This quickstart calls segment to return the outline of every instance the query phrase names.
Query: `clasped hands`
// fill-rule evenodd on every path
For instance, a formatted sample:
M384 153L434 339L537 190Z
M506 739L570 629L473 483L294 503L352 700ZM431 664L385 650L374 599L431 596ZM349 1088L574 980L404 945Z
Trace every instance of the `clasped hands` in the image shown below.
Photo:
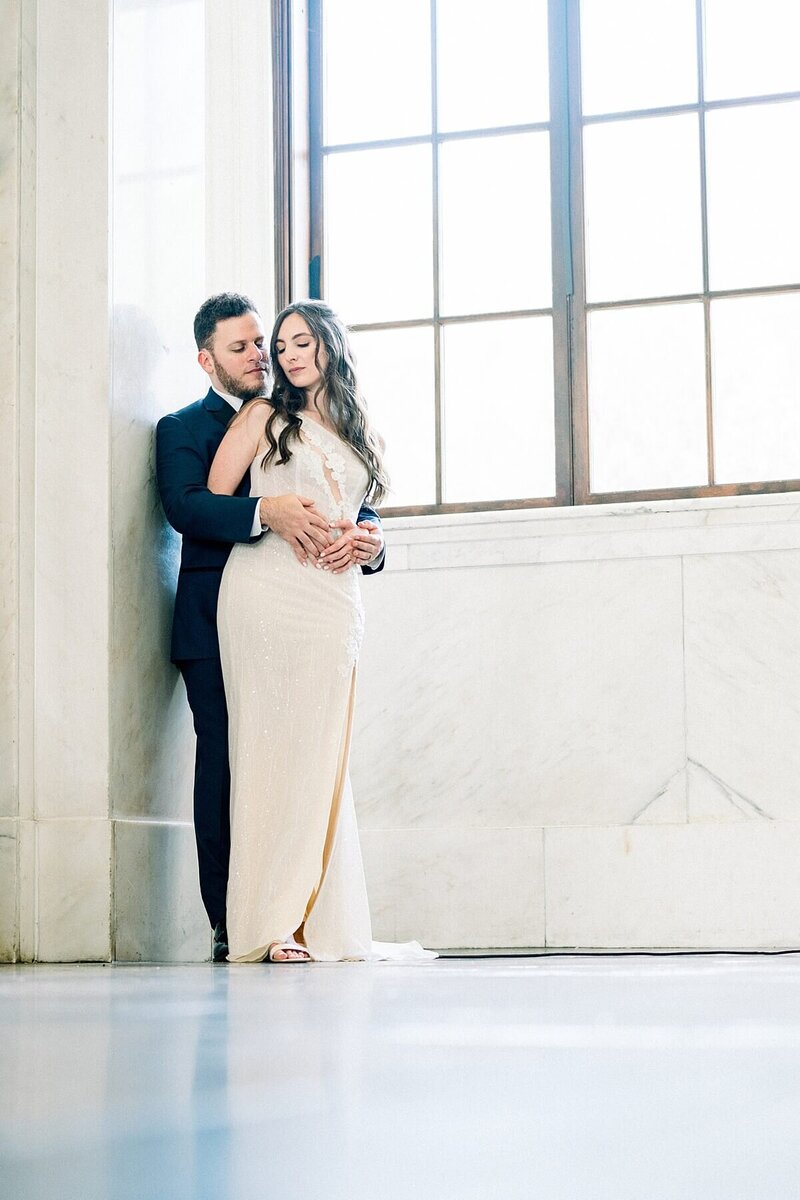
M298 560L305 566L310 559L317 566L335 573L342 573L356 566L369 565L379 554L384 546L380 526L372 521L363 521L356 524L347 518L330 523L318 512L313 501L303 496L288 494L283 496L262 498L260 502L261 523L280 536L290 545Z

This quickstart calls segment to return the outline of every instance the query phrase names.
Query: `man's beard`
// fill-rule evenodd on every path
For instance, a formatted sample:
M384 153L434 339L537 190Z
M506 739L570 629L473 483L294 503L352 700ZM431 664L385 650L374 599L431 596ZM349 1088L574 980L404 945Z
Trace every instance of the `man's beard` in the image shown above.
M243 400L247 400L268 395L268 389L269 375L265 367L265 373L263 379L259 381L248 382L234 379L214 357L212 352L211 356L214 363L216 375L223 390L233 396Z

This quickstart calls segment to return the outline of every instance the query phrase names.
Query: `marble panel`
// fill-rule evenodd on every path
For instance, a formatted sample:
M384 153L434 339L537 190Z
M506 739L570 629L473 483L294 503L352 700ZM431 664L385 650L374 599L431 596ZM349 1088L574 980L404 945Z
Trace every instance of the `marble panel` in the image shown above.
M390 534L385 534L387 550L384 572L393 572L407 570L409 561L409 546L398 541Z
M37 960L50 962L103 961L110 959L111 893L111 826L108 820L59 820L38 822L36 863L37 877Z
M24 819L17 822L17 829L19 845L18 860L18 908L19 930L19 957L22 962L33 962L36 957L36 836L37 822L31 819Z
M800 891L797 887L797 864L800 859L800 823L760 820L726 825L700 824L642 827L547 829L545 835L547 946L557 947L620 948L800 948Z
M108 143L109 36L107 0L85 0L79 5L64 5L55 0L39 0L37 33L36 150L36 558L35 755L37 810L41 817L103 816L108 810L108 689L109 340L108 335L109 150Z
M544 931L544 891L542 832L541 828L485 829L368 830L361 833L374 936L377 940L402 941L415 939L430 948L542 946Z
M115 958L120 961L186 962L204 961L210 957L210 935L207 918L200 899L194 832L190 824L127 821L115 821L114 826L115 882Z
M19 248L17 286L19 333L16 357L20 398L25 398L16 412L18 459L16 499L18 524L16 540L18 575L18 609L16 615L18 638L16 758L18 778L17 814L23 823L33 817L35 798L35 718L34 695L35 629L36 499L35 407L30 401L36 390L36 207L34 202L36 183L36 31L38 15L36 5L22 4L20 10L19 73L20 77L19 150L20 196L28 197L29 203L19 205ZM32 952L33 938L31 929L30 939L21 943ZM21 847L26 847L28 838L21 833Z
M275 292L274 190L271 56L266 50L271 44L271 12L268 4L253 4L251 0L205 0L206 50L206 219L207 291L234 290L248 294L259 309L269 332L274 316Z
M114 404L112 534L113 596L109 664L112 809L115 815L185 818L190 815L194 741L184 687L177 670L169 663L169 643L180 540L165 523L155 484L153 458L153 425L159 414L152 380L142 379L145 338L136 332L150 325L133 307L117 306L114 316L115 361L114 376Z
M191 402L206 390L207 381L197 365L191 320L205 293L205 26L203 0L167 5L153 1L132 5L116 0L113 6L113 232L111 538L113 600L109 665L112 809L115 815L176 819L190 817L194 740L182 682L169 661L169 642L180 539L165 523L156 487L154 465L154 426L162 414Z
M368 627L361 661L352 768L361 828L516 826L629 822L665 792L685 762L680 560L582 563L420 573L402 572L363 584Z
M153 655L144 661L121 656L115 666L112 682L112 791L114 816L188 821L192 819L192 806L195 738L183 682L177 669Z
M652 501L610 505L388 518L384 524L392 553L402 545L406 548L408 568L417 570L603 559L660 557L687 554L793 548L800 546L799 508L797 494L789 493L765 496L708 498L703 500Z
M18 882L17 859L18 854L16 821L0 818L0 962L14 962L18 956L18 926L17 903Z
M692 820L738 820L763 816L780 819L800 820L800 655L800 550L687 558L685 565L687 744L690 763L689 803Z
M692 554L791 549L800 547L800 525L782 522L774 524L761 523L750 526L670 526L638 527L632 522L630 528L624 524L612 531L561 532L560 536L536 535L532 529L524 536L495 536L496 531L489 528L490 537L408 543L408 568L414 570L438 570L472 566L498 566L522 563L575 562L600 560L656 558Z
M17 740L18 540L18 440L17 436L19 313L18 307L20 160L19 132L20 83L19 74L20 40L20 0L8 0L3 9L4 36L0 42L0 219L0 293L4 300L0 310L0 419L4 433L0 443L0 818L17 816L17 775L16 744Z
M800 493L785 492L760 495L745 495L590 505L393 517L387 518L386 525L399 539L415 543L525 536L559 536L615 532L624 527L653 533L661 529L713 527L739 527L745 529L754 525L795 524L800 516Z

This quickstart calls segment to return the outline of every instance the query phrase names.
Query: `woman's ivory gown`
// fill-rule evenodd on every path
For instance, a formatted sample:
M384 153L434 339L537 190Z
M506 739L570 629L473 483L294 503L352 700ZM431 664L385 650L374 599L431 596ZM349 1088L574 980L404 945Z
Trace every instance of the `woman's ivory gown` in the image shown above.
M231 851L227 906L230 961L260 961L271 946L300 930L299 937L315 960L436 957L414 943L398 946L372 942L370 917L348 765L357 661L364 625L358 567L339 575L298 562L288 543L271 533L255 545L235 545L224 571L218 606L218 627L229 720L231 783ZM288 464L261 466L264 443L251 467L251 495L272 496L292 493L313 499L319 512L331 521L356 518L369 480L364 466L352 449L331 431L306 418L299 438L290 442L292 456Z

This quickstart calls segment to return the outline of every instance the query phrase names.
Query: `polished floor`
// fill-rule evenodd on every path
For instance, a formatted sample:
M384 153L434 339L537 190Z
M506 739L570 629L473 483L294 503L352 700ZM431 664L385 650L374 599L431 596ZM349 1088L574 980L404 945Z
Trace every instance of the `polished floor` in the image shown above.
M800 1197L800 956L631 956L446 959L418 965L218 966L13 966L0 969L3 1048L0 1057L0 1196L5 1200L477 1200L791 1200Z

